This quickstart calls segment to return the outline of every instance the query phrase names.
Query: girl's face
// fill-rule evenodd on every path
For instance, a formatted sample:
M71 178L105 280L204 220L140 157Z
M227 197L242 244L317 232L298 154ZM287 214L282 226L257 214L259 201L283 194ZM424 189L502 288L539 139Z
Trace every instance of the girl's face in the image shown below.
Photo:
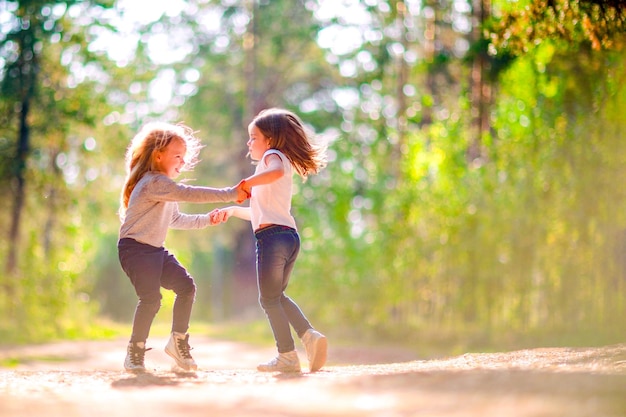
M167 146L161 150L155 152L155 161L156 169L172 179L176 178L180 173L185 164L184 158L186 154L186 145L183 140L175 138L171 140Z
M247 145L249 150L249 154L252 160L259 161L262 157L265 152L270 148L269 143L269 138L263 135L259 129L255 125L249 126L249 140L247 141Z

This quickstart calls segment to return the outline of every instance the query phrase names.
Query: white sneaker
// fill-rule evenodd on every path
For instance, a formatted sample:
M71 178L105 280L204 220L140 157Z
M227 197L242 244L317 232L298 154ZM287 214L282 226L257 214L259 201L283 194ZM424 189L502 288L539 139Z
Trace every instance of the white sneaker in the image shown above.
M314 372L322 368L326 362L327 358L327 338L322 334L313 329L308 329L301 339L305 349L309 366L310 372Z
M144 363L145 352L152 349L151 348L145 349L145 342L129 342L127 349L127 354L124 363L124 367L127 371L132 372L145 372L146 369Z
M189 371L193 371L197 370L197 365L192 357L190 353L191 348L188 342L189 338L189 334L184 334L173 332L165 348L165 352L176 361L177 365L184 370Z
M300 362L296 351L294 351L283 353L279 353L278 356L266 363L260 364L256 367L258 371L267 372L301 372Z

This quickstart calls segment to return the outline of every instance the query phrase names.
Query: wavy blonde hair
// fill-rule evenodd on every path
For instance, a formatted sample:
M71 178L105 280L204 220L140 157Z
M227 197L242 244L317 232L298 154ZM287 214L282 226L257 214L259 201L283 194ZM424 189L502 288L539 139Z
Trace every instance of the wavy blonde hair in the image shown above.
M119 212L120 218L124 219L131 193L144 174L150 171L156 171L155 160L155 154L163 150L174 140L182 140L186 146L185 164L181 170L186 171L191 171L198 161L198 156L202 146L199 140L195 137L192 129L182 124L172 124L159 122L145 124L132 140L125 155L126 165L126 178L121 197L121 204Z
M304 125L297 115L287 110L278 108L272 108L261 111L252 121L248 127L256 126L269 140L269 147L283 152L290 161L299 175L304 179L311 174L316 174L327 164L326 153L326 146L308 129Z

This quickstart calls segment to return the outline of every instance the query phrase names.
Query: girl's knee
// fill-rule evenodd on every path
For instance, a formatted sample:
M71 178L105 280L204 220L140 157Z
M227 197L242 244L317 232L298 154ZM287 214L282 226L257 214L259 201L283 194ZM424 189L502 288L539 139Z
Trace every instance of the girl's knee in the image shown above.
M191 282L190 284L180 288L178 288L174 290L177 298L185 298L193 300L195 300L196 291L196 287L195 283Z
M279 306L280 304L280 297L270 297L272 298L264 297L259 297L259 302L263 309L274 308Z
M147 297L139 299L139 306L142 310L147 311L155 315L159 310L161 306L161 297Z

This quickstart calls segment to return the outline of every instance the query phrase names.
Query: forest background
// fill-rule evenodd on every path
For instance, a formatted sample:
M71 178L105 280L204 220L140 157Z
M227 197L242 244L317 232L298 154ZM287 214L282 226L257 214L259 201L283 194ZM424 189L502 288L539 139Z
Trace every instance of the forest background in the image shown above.
M7 343L104 336L113 322L130 324L137 299L117 260L118 209L126 146L140 126L151 120L187 123L205 143L199 166L184 177L189 183L219 187L232 185L254 171L246 156L247 124L260 109L276 106L293 110L330 145L328 168L298 186L292 207L304 243L289 290L316 326L330 334L348 338L433 346L441 351L555 344L600 344L626 341L626 143L624 139L626 96L625 14L622 0L406 0L304 0L50 1L0 1L0 190L5 197L0 202L0 340ZM263 320L256 299L253 237L248 223L237 220L200 231L170 231L166 244L197 279L198 291L193 320L212 323ZM166 292L159 320L168 321L172 295ZM207 212L218 205L183 205L186 212Z

